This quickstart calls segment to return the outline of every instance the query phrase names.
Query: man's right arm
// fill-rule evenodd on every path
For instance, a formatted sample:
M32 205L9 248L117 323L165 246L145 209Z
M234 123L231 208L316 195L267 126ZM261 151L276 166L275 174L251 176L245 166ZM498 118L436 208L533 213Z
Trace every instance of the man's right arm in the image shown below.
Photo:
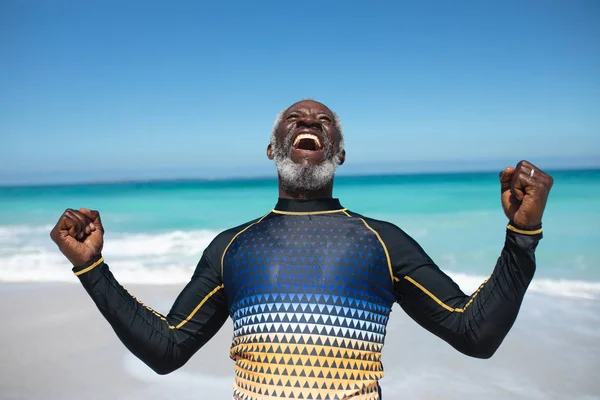
M215 240L204 252L190 281L179 295L168 315L164 316L141 303L119 284L102 257L104 231L99 212L82 208L78 210L68 209L64 212L50 234L59 249L74 266L73 271L120 339L131 352L159 374L166 374L184 365L194 353L216 333L227 319L228 313L227 299L224 293L220 270L221 244L224 240Z
M167 374L184 365L194 353L216 334L228 317L228 309L221 279L205 251L190 281L178 296L169 313L165 316L150 308L130 294L115 278L100 255L84 265L73 268L73 272L77 275L85 289L124 345L137 357L159 374Z

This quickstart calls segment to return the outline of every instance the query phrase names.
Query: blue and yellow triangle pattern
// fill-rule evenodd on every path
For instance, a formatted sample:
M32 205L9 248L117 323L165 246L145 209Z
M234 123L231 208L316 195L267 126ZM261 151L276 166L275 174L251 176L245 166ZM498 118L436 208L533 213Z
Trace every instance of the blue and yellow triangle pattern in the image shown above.
M242 233L230 244L223 258L223 278L234 328L230 356L235 362L234 399L247 400L269 399L370 400L380 399L378 382L384 374L380 358L390 311L395 299L384 246L373 232L359 219L341 213L322 215L271 215Z

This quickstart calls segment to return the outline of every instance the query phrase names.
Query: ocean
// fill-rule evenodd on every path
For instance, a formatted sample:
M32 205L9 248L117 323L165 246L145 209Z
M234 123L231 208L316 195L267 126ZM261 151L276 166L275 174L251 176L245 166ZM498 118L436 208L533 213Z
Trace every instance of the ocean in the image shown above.
M49 232L64 209L85 207L99 210L106 230L104 252L106 261L117 271L119 279L125 283L180 283L188 280L203 250L220 231L263 215L272 209L277 199L276 181L271 179L252 180L138 182L44 186L0 187L0 281L75 281L68 263L49 239ZM503 244L506 220L500 205L498 177L494 172L449 174L337 177L334 193L345 207L367 216L392 222L416 239L437 264L467 290L473 289L491 273ZM550 195L543 221L544 237L537 250L538 268L530 290L557 296L567 296L594 299L600 297L600 170L552 171L555 183Z
M0 397L10 399L82 399L124 398L144 400L174 397L181 399L230 399L234 365L228 357L232 328L230 320L183 368L166 376L158 376L121 345L79 284L68 263L48 235L65 208L98 208L106 231L103 255L116 277L132 294L163 314L168 312L178 292L189 279L204 249L219 232L270 212L278 199L275 179L253 180L136 182L45 186L0 187L0 314L5 322L0 327L0 341L13 344L3 349L0 365ZM543 220L544 234L536 253L538 268L513 328L496 354L488 361L466 357L420 327L396 306L390 318L382 358L386 374L381 383L385 399L462 399L470 396L491 399L600 399L600 383L596 377L600 361L600 234L600 170L550 171L555 179ZM337 177L334 193L345 207L364 215L393 222L417 240L434 261L470 295L492 271L503 245L507 220L500 205L498 176L493 173Z

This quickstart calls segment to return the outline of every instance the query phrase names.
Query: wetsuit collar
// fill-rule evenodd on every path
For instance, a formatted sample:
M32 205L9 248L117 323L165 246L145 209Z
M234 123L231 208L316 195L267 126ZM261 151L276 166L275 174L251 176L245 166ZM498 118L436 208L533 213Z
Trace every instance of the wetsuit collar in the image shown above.
M295 200L279 198L275 208L276 211L293 212L313 212L337 210L343 209L343 208L338 198L331 198L307 200Z

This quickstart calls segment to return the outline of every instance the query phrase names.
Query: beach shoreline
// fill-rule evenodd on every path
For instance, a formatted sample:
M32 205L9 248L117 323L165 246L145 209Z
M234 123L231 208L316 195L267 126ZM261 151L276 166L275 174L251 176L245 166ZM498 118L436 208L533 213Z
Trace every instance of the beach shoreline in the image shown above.
M0 311L5 322L0 330L3 347L0 371L0 391L2 399L145 399L161 399L175 396L179 399L230 399L233 379L233 362L228 358L232 324L228 320L216 336L181 369L166 376L158 376L126 350L78 282L70 283L1 283L0 288ZM600 397L600 385L594 376L600 359L600 333L596 331L600 317L591 300L556 298L538 294L528 294L516 323L498 352L490 360L479 360L464 356L424 330L406 316L399 306L394 307L388 326L383 358L386 375L381 383L385 399L405 398L418 399L439 398L458 399L468 395L483 396L488 399L514 398L519 399L575 398L590 399ZM184 285L130 285L126 288L139 299L160 312L166 313Z

